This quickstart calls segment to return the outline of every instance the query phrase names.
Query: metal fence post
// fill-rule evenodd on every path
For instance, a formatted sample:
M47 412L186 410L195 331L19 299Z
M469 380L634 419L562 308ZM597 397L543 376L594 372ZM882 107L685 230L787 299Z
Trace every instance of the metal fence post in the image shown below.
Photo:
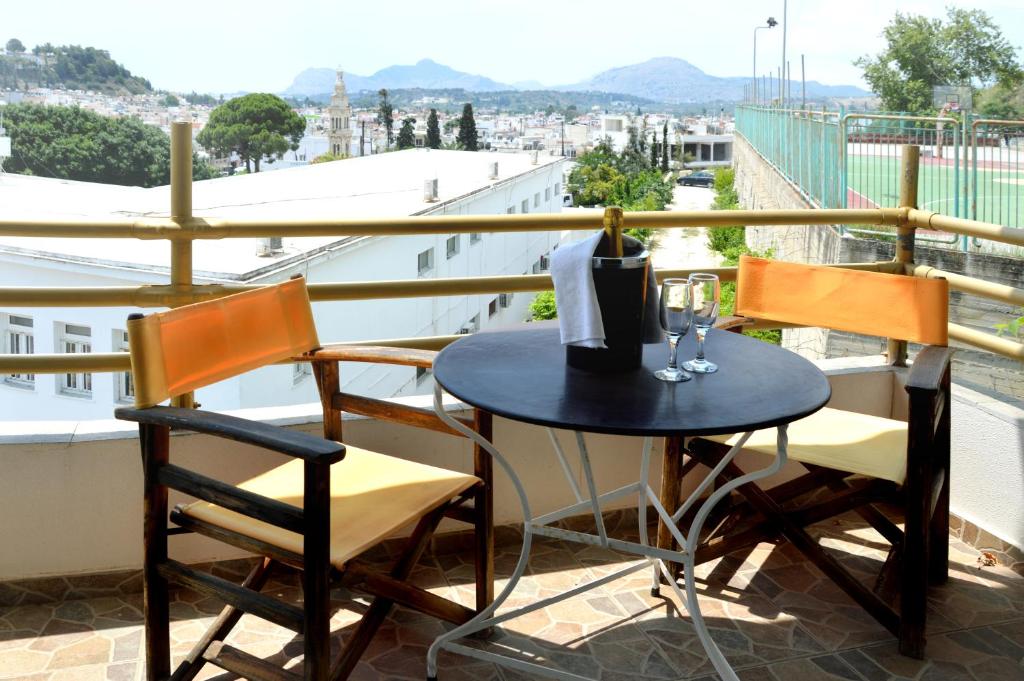
M915 227L908 223L906 214L910 209L917 209L920 147L916 145L904 145L902 149L899 206L901 210L900 222L897 226L897 237L895 253L895 262L905 264L914 264ZM897 366L906 366L907 354L907 342L890 338L887 342L888 363Z
M171 194L170 217L180 226L192 219L192 127L189 121L174 121L171 126ZM193 283L192 279L193 271L191 234L178 235L171 239L171 285L176 292L187 292L191 290ZM190 408L196 406L191 392L172 398L172 406Z

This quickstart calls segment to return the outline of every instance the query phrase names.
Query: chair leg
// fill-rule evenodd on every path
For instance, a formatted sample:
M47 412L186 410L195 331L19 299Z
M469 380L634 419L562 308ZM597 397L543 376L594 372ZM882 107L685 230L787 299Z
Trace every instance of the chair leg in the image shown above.
M337 662L331 669L330 681L345 681L350 675L378 629L384 621L393 604L390 599L379 596L374 598ZM407 580L429 543L434 531L443 517L446 509L442 507L421 518L409 539L405 549L390 571L390 576L399 580Z
M931 478L925 457L908 456L908 470L904 488L906 501L904 505L905 515L904 538L902 549L899 586L900 600L899 651L902 655L923 660L925 644L925 624L927 599L930 531L928 520L931 508Z
M474 498L475 521L474 525L476 609L478 613L488 606L494 600L494 539L493 516L493 462L490 454L474 443L474 474L484 482ZM493 437L493 416L488 412L474 409L474 429L487 440L491 441Z
M660 503L670 514L680 507L681 474L683 454L683 445L682 438L677 436L665 437L660 489ZM664 520L659 518L657 534L657 548L672 550L676 547L674 539ZM677 575L680 567L678 563L669 563L667 567L673 576ZM658 586L652 586L652 595L657 595L659 591ZM662 578L658 576L659 584Z
M330 538L330 464L308 461L304 465L304 568L302 574L302 581L304 604L304 681L327 681L330 667Z
M933 467L934 475L942 475L942 483L933 504L933 508L929 524L930 537L928 574L930 584L935 585L945 584L948 579L949 527L949 508L951 473L950 450L950 424L949 395L947 386L947 405L940 416L940 420L935 433Z
M170 676L169 589L168 580L159 574L158 567L167 560L168 491L166 486L159 484L157 477L160 467L166 465L169 459L169 428L150 425L140 425L140 440L142 452L144 480L144 550L143 577L146 672L147 681L163 681Z

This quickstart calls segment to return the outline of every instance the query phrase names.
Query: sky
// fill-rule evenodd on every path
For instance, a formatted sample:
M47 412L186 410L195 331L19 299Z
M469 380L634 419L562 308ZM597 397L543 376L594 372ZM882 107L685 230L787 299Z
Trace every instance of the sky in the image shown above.
M151 0L47 0L0 3L0 41L17 36L28 48L44 42L102 47L134 74L147 77L157 89L219 93L284 90L298 73L309 67L331 67L366 76L392 64L411 64L424 58L502 82L538 81L548 86L578 82L604 70L664 56L683 58L713 76L746 76L752 74L752 30L772 15L781 25L758 32L758 72L774 70L782 60L783 0L684 0L635 4L614 0L555 0L551 3L496 2L492 0L389 0L380 3L315 0L183 0L155 2ZM850 4L831 0L788 0L787 54L794 79L799 78L800 55L805 54L807 79L832 84L866 85L853 59L882 50L881 31L896 11L939 17L947 4L985 10L1024 58L1024 0L858 0Z

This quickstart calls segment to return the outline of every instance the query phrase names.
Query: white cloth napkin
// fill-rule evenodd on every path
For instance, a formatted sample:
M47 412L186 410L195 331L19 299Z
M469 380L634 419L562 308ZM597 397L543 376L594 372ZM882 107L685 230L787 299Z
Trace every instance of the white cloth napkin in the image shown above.
M562 344L591 348L606 348L604 326L594 284L591 259L604 233L600 231L586 239L561 246L554 251L551 258L551 275L554 283L556 303Z

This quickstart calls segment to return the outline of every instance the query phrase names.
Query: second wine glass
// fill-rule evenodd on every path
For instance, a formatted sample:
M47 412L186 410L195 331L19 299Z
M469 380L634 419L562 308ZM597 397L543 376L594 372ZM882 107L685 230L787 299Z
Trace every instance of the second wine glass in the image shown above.
M691 376L677 368L677 346L679 341L688 331L693 320L692 287L688 279L666 279L662 285L660 301L660 317L661 325L668 335L670 354L667 368L654 372L655 377L666 382L681 382L691 380Z
M683 363L683 368L693 373L712 373L718 370L717 365L705 359L704 350L704 342L707 332L714 324L719 314L720 296L720 283L717 274L695 273L690 275L689 279L692 289L692 299L693 323L696 328L697 344L697 354L694 359Z

